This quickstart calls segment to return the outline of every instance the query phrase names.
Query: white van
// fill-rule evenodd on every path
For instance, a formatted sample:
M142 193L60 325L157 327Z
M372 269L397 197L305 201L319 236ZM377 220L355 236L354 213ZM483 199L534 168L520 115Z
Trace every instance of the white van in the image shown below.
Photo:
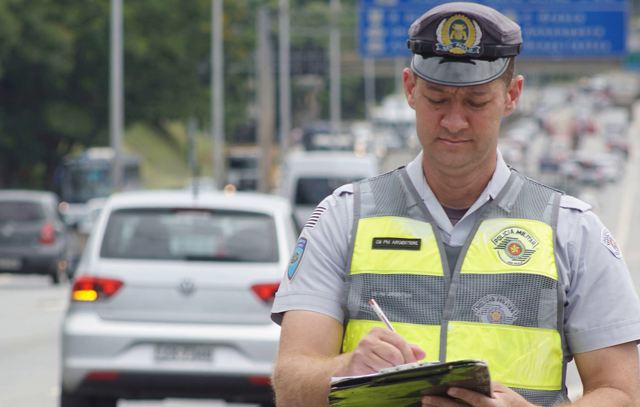
M317 205L327 196L331 194L334 190L342 185L379 174L378 160L372 155L357 155L352 152L338 151L303 151L294 152L287 156L282 166L279 193L290 201L294 209L296 220L299 227L303 226Z

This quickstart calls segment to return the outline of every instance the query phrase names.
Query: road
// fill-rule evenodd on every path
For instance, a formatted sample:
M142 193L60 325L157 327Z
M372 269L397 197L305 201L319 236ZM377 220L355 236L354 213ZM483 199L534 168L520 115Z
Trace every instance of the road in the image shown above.
M14 277L7 275L0 275L0 320L2 324L0 335L0 407L24 406L29 407L43 406L44 407L55 406L54 401L57 393L59 354L58 332L68 290L67 286L51 287L48 277Z
M69 285L52 286L49 278L42 276L16 276L0 274L0 321L2 325L0 333L0 407L58 407L59 381L60 345L59 334L62 317L68 301ZM120 401L118 407L247 407L254 405L246 404L228 404L221 401L205 400L167 400L165 401Z

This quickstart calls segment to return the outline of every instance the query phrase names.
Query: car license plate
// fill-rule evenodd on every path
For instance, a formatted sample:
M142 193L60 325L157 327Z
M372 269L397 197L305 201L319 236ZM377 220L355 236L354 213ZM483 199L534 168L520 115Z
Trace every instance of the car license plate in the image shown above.
M208 362L212 361L212 347L207 345L179 344L157 344L155 347L155 351L154 356L156 361L174 361L197 362Z
M21 269L22 265L22 260L19 258L0 258L0 270L9 271L13 271Z

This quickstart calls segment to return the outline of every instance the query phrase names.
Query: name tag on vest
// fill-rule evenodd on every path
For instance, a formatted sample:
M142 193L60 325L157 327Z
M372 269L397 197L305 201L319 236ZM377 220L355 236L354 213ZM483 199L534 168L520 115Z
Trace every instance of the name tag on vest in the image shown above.
M393 250L420 250L421 246L421 239L396 238L392 237L374 237L372 241L372 249Z

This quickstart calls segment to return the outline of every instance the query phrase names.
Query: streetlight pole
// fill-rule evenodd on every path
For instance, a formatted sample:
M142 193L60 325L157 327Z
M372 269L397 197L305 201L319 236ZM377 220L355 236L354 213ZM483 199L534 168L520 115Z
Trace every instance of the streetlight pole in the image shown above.
M341 79L340 64L341 60L340 37L339 16L340 18L340 0L330 0L331 25L330 34L330 53L329 57L330 63L330 114L331 132L336 137L341 128L341 100L340 87Z
M272 151L275 126L275 91L272 49L270 34L270 17L266 6L262 6L258 8L257 25L257 54L258 68L257 77L258 87L257 91L259 112L258 116L257 133L260 154L259 161L259 171L258 190L265 193L270 191L271 187L271 179Z
M212 149L213 173L216 184L220 189L224 184L224 174L225 170L224 155L224 128L223 105L223 45L222 28L223 0L212 0L211 55L211 92L212 96L211 107L211 115Z
M280 103L280 154L282 159L288 150L289 144L289 137L291 130L291 109L290 94L291 90L290 83L290 19L289 0L279 0L279 75L280 79L279 83Z
M371 113L375 105L375 58L363 58L364 82L365 104L365 117L370 124L372 119Z
M124 124L123 115L124 111L123 88L123 70L122 33L123 29L122 18L122 0L111 0L111 8L110 59L111 64L110 69L110 144L114 155L111 170L112 190L117 192L122 186L122 137Z

